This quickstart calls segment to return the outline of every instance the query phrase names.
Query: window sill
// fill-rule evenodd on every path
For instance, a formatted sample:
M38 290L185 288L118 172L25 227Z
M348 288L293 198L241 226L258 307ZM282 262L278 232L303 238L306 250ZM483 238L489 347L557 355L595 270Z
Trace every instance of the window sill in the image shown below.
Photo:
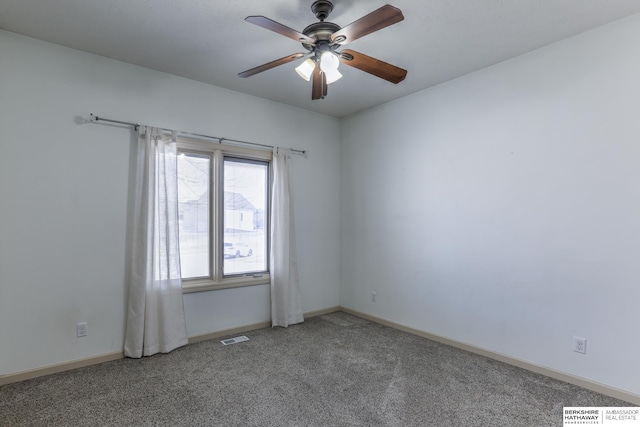
M270 283L270 274L263 274L261 277L247 276L229 277L222 282L218 282L208 279L183 280L182 291L183 289L183 294L215 290L227 289L241 287L268 284Z

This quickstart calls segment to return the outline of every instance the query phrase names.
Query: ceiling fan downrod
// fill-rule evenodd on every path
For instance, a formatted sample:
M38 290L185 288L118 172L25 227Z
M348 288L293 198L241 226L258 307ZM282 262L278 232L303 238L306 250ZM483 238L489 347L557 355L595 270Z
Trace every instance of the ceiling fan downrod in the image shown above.
M311 7L312 11L321 22L327 19L330 13L333 9L333 5L331 1L327 0L315 0Z

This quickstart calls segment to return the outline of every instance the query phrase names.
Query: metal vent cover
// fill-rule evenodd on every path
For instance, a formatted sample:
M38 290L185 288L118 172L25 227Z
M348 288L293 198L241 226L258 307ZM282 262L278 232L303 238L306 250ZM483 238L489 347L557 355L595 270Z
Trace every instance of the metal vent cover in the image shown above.
M240 336L232 338L231 338L220 341L224 346L234 344L241 342L248 341L249 339L248 337L244 336Z

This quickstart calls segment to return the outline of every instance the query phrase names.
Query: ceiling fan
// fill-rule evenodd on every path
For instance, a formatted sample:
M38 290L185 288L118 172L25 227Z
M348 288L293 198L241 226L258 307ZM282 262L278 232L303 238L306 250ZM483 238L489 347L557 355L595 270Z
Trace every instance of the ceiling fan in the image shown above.
M238 76L245 78L310 55L311 56L295 69L301 77L308 81L312 79L312 100L323 99L327 94L327 85L343 77L338 70L340 62L366 72L395 84L405 79L407 71L385 62L349 49L338 50L343 45L403 20L404 17L399 9L388 4L366 15L343 28L336 24L325 21L333 9L333 3L328 0L315 0L310 8L320 21L307 26L301 33L284 25L263 16L248 16L245 21L298 41L309 52L303 53L296 53L239 73Z

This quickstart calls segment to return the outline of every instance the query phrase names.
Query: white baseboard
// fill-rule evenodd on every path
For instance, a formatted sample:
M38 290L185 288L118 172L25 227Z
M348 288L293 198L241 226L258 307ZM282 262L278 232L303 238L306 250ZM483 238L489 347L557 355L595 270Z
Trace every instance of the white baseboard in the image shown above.
M196 335L189 337L189 344L219 338L224 336L242 333L271 326L271 320L268 321L260 322L229 329ZM304 313L304 318L309 318L339 311L339 306Z
M383 325L438 342L492 359L496 360L568 383L615 398L631 403L635 405L640 405L640 395L603 384L597 382L533 363L469 344L419 330L382 318L364 313L341 306L339 310Z
M265 322L260 322L237 327L224 330L217 331L190 336L188 339L189 344L215 339L225 336L229 335L233 335L259 329L265 328L271 326L271 321L263 321Z
M0 376L0 386L7 384L23 381L34 378L70 370L97 364L120 359L124 357L123 351L116 352L95 356L54 364L6 375Z
M336 306L329 308L320 310L312 311L303 314L305 318L310 318L323 315L328 314L335 312L340 311L340 306Z
M0 375L0 386L52 374L124 358L123 350L121 351L74 360L45 366L15 373L6 375ZM246 332L271 326L271 321L265 321L256 323L189 337L189 344L235 334ZM334 312L339 310L338 306L304 313L304 318L309 318Z

